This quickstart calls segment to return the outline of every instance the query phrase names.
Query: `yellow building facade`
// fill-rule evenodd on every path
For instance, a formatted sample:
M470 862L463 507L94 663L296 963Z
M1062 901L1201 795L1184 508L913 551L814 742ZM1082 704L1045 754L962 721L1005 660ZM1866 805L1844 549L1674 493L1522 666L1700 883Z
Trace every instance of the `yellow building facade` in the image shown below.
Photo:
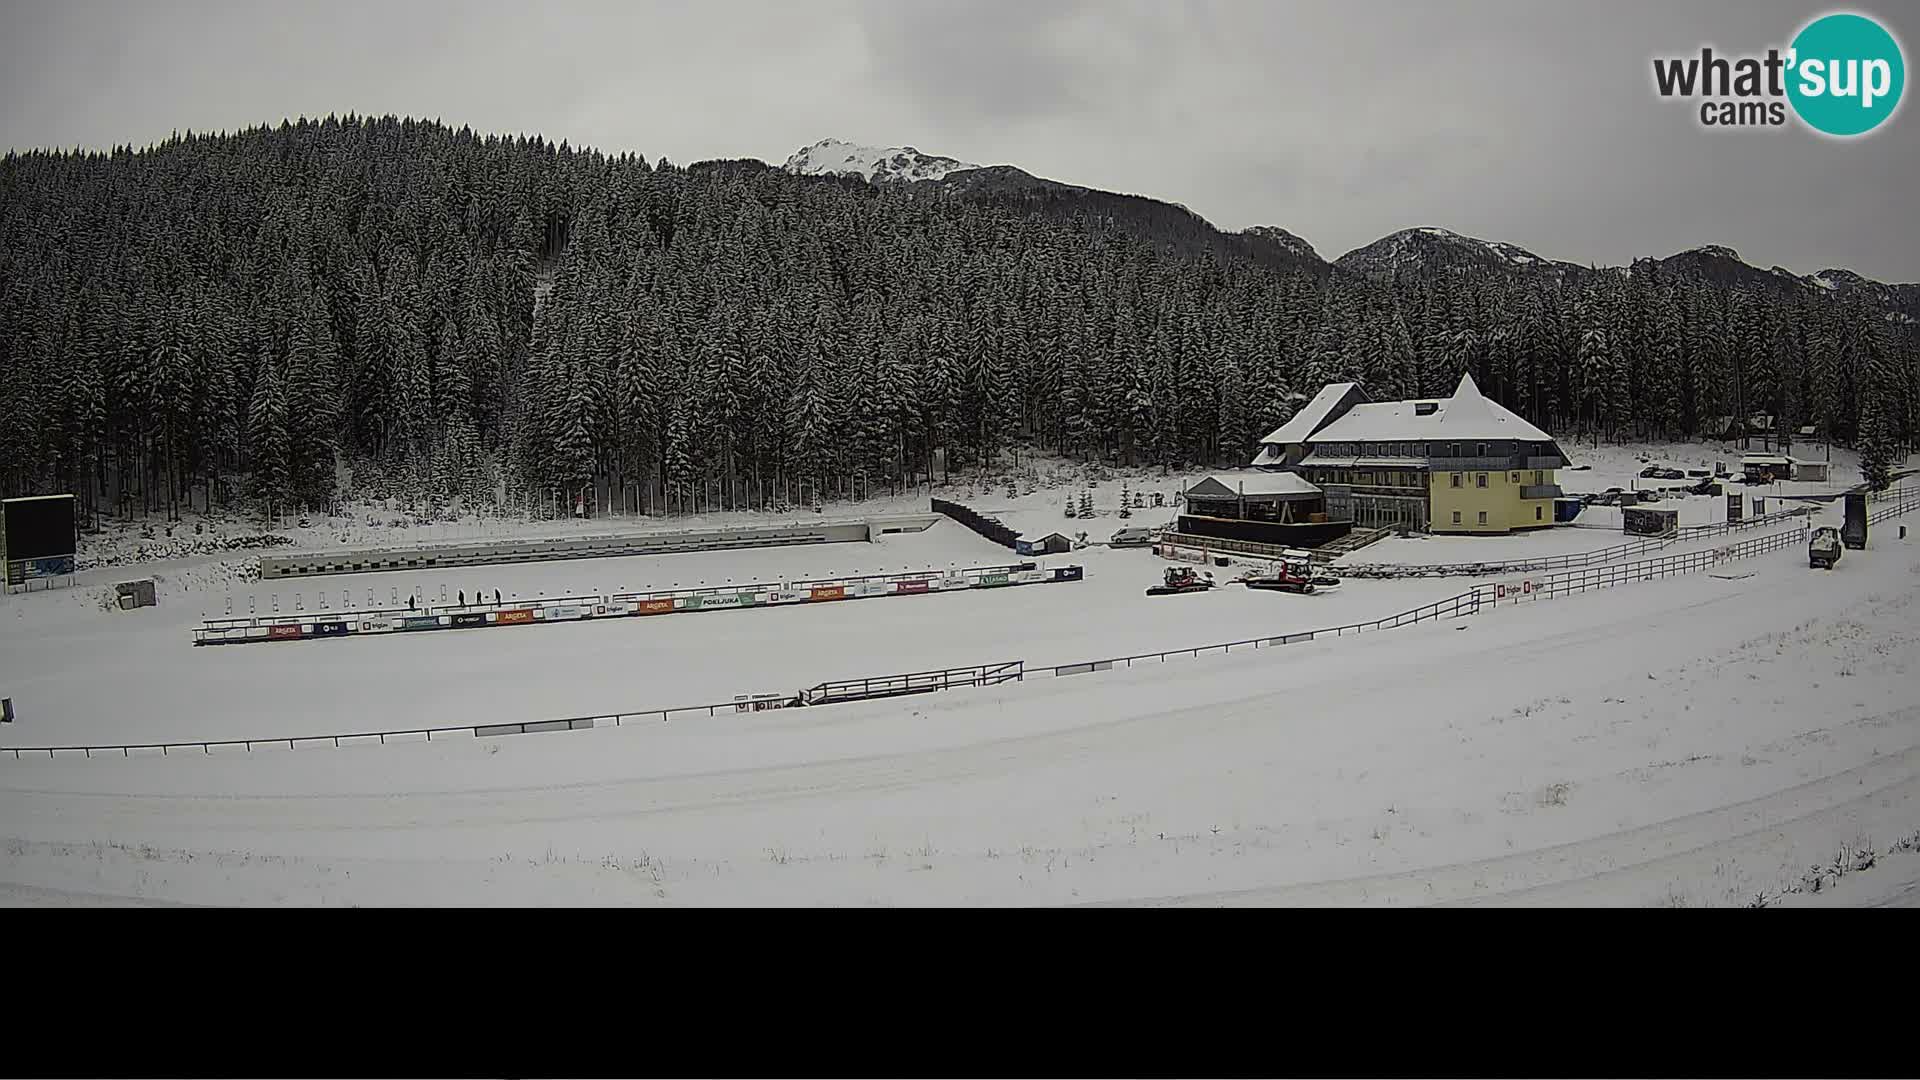
M1523 470L1483 470L1432 472L1429 476L1430 531L1434 533L1505 533L1552 526L1555 522L1554 502L1557 492L1554 469L1527 469Z

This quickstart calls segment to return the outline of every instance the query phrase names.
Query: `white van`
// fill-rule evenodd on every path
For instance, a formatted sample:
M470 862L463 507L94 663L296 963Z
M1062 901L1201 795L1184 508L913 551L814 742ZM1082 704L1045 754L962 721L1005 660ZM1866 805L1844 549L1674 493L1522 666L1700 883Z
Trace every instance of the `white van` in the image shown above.
M1109 542L1110 547L1123 547L1150 546L1153 542L1157 530L1149 527L1125 527L1114 533Z

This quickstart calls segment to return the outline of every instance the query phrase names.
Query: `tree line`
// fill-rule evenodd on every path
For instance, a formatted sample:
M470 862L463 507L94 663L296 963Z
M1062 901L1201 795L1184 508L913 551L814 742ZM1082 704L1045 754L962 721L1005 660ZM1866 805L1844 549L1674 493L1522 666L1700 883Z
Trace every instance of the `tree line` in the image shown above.
M1326 381L1358 380L1375 399L1444 394L1468 370L1488 395L1560 434L1671 439L1708 431L1722 417L1764 412L1889 459L1916 437L1915 328L1867 300L1800 286L1731 287L1648 263L1569 276L1439 269L1372 277L1311 272L1216 251L1193 254L1096 213L1064 214L911 186L789 175L753 161L682 166L404 119L341 116L222 134L183 134L141 151L12 153L0 162L0 493L74 490L89 511L126 515L187 507L326 505L344 483L484 501L507 497L650 511L796 503L908 486L1033 450L1136 463L1239 464Z

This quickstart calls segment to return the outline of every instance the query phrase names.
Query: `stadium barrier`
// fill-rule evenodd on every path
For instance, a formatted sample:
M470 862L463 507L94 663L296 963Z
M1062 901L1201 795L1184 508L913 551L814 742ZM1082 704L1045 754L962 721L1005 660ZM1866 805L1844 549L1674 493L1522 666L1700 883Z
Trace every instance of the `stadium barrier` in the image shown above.
M1010 549L1017 549L1018 532L995 519L986 517L964 505L935 498L930 500L931 508L934 512L951 518L990 541Z
M867 541L879 534L926 530L938 519L933 513L865 519L828 520L801 524L726 527L711 529L556 538L489 540L333 552L321 551L260 558L260 575L263 580L565 560Z
M998 566L952 569L684 589L511 600L498 603L432 607L419 610L392 608L300 612L279 615L209 618L193 630L194 645L218 645L523 625L759 607L1083 580L1084 568L1078 565L1045 567L1031 562Z

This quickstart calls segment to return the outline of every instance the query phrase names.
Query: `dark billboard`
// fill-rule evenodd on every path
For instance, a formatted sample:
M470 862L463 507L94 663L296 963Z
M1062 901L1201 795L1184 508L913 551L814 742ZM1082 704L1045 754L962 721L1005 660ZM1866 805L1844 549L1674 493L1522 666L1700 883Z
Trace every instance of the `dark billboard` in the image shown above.
M15 499L0 501L0 547L5 553L5 580L8 587L21 585L32 579L58 577L73 574L77 541L75 518L75 501L72 494Z
M77 547L75 500L71 494L5 500L0 503L0 521L4 527L4 547L8 561L32 560L73 556Z

